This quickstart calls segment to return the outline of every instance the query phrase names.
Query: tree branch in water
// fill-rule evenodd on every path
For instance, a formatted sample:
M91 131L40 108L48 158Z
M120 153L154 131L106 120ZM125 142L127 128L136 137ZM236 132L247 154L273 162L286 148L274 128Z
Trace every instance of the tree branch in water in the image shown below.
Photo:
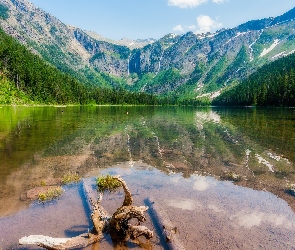
M147 239L153 238L153 232L146 227L139 225L146 220L145 213L149 208L145 206L132 206L133 200L131 193L125 181L119 176L113 176L115 177L109 176L98 178L97 183L99 193L99 197L95 202L88 182L84 181L83 185L88 204L89 204L92 211L91 218L95 229L90 233L82 234L73 238L56 238L40 235L33 235L26 237L24 237L19 240L19 244L24 245L37 245L47 249L58 250L75 248L80 247L85 247L99 241L107 233L109 233L113 239L123 241L134 240L143 235ZM125 197L122 206L118 208L116 212L111 217L100 204L102 197L104 191L114 191L120 187L124 189ZM133 219L137 219L138 225L132 225L129 221Z

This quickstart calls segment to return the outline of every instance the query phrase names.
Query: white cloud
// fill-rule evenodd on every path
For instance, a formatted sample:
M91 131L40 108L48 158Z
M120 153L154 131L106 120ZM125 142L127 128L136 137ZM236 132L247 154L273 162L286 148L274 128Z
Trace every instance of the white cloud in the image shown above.
M213 3L217 3L218 4L223 3L228 1L226 0L212 0Z
M203 15L201 15L197 17L198 30L195 31L195 33L203 33L212 32L222 27L222 23L220 23L216 20L213 19L209 16Z
M168 0L168 5L173 6L179 7L182 8L193 8L205 3L206 3L210 0ZM212 0L213 4L214 3L220 4L229 1L227 0Z
M191 31L195 33L196 34L198 34L210 32L214 32L222 27L222 23L218 22L217 19L213 19L209 16L205 15L201 15L197 17L197 25L192 24L192 25L185 26L180 24L174 27L173 30L175 32L179 34L185 33Z
M187 8L191 7L192 8L202 4L208 2L208 0L168 0L168 5L172 6L176 6L182 8Z
M196 26L194 25L189 25L191 26L187 26L187 29L191 31L195 30L196 28Z
M173 31L182 33L186 30L181 26L183 25L178 25L174 27L173 30Z
M173 29L174 32L179 33L185 33L189 31L193 31L193 33L196 29L196 26L194 25L185 26L178 24L180 25L175 26Z

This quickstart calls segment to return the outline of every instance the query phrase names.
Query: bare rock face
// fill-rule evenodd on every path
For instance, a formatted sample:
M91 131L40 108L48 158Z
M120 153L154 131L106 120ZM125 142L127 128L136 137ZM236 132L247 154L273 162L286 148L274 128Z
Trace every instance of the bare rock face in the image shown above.
M92 57L88 60L92 66L99 71L110 74L116 76L126 76L128 73L128 59L131 52L129 48L122 46L112 44L104 41L100 41L96 40L80 29L76 28L73 31L75 39L79 42L88 53Z
M275 18L267 18L259 20L250 21L231 29L222 29L215 33L197 34L190 32L183 35L168 34L157 41L153 39L133 41L124 38L118 42L103 38L93 32L84 31L78 28L67 26L59 20L35 6L26 0L0 0L0 4L9 10L0 17L0 26L8 33L30 48L34 53L38 54L61 70L83 76L81 80L94 78L102 73L108 76L120 77L127 86L132 85L133 89L158 94L177 91L180 86L184 88L193 86L196 95L206 92L215 91L244 78L264 64L289 54L295 50L294 40L295 36L294 23L294 15L295 9ZM143 86L141 81L146 75L149 80ZM170 74L172 69L177 77L171 79ZM97 80L93 80L95 84L100 85Z
M89 55L85 49L78 43L74 37L71 29L54 17L25 0L1 0L0 4L7 6L9 10L8 12L9 17L5 20L1 19L0 22L2 28L9 34L17 38L21 42L29 47L33 50L46 58L52 51L55 48L63 53L63 61L69 65L77 66L78 65L75 60L83 61L87 62Z

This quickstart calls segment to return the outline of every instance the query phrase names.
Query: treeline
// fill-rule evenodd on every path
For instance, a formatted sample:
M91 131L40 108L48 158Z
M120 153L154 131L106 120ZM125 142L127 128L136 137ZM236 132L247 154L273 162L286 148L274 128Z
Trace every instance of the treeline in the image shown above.
M90 92L90 98L94 103L99 105L104 104L122 104L143 105L160 105L159 101L156 96L151 95L146 93L137 93L129 92L125 90L122 88L113 89L105 88L93 88Z
M144 105L157 105L166 106L170 105L187 106L207 106L211 105L211 101L207 98L200 98L198 99L194 98L183 99L176 96L157 96L143 92L130 92L122 88L110 89L106 89L96 88L91 91L91 99L97 104L121 104Z
M239 84L225 91L213 101L212 105L237 106L295 106L295 53L288 56L277 60L259 69L245 80Z

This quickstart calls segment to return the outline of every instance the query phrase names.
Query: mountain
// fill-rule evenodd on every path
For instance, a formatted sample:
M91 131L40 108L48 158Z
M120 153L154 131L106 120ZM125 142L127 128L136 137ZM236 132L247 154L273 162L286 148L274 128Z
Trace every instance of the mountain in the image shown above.
M34 104L78 104L82 105L89 104L137 104L154 105L167 104L151 95L144 93L132 93L122 89L111 89L95 87L87 87L76 79L68 74L62 72L55 67L51 65L39 56L34 54L12 37L8 35L0 28L0 104ZM3 12L1 16L7 17Z
M50 65L40 57L34 54L10 36L6 34L0 28L0 104L82 104L86 104L93 99L88 88L69 75L61 72L57 68Z
M246 79L239 84L224 91L218 97L213 100L213 105L222 106L276 106L276 107L280 106L295 107L295 54L290 55L279 59L271 63L264 65Z
M51 15L43 11L26 0L0 0L0 8L2 15L0 15L0 26L6 33L14 37L28 48L34 53L38 55L62 71L71 74L86 85L93 85L106 86L110 87L109 81L109 77L97 71L92 67L90 65L89 61L92 56L76 39L74 33L76 29L70 26L67 26Z
M57 68L74 76L86 84L109 87L122 87L131 91L147 92L162 95L175 96L183 98L193 98L215 92L244 79L265 64L295 52L295 8L280 16L250 21L231 29L222 29L215 33L195 34L191 32L181 35L169 34L158 40L142 41L141 46L130 46L132 42L123 40L119 43L105 39L88 31L66 25L54 17L35 6L26 0L0 0L0 24L4 31L17 39Z
M134 40L126 38L123 38L119 40L113 40L105 38L94 31L84 31L85 33L96 40L101 41L108 42L114 44L125 46L129 47L130 49L141 48L149 44L151 44L155 42L157 40L152 38L146 39L138 39Z

